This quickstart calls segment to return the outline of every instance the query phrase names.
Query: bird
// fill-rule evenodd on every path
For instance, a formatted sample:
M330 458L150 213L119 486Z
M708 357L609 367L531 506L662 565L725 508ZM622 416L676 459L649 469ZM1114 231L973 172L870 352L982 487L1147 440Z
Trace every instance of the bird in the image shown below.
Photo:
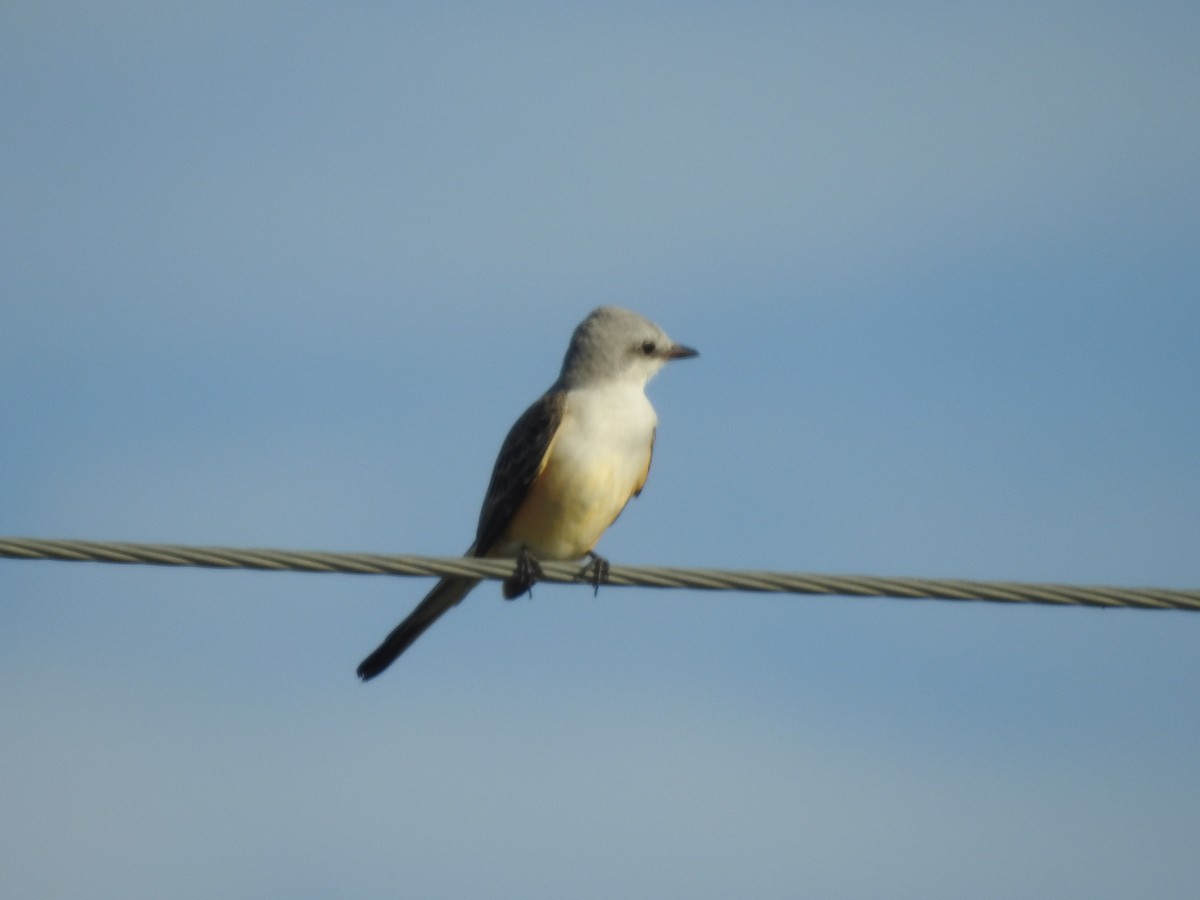
M503 596L510 600L530 591L541 572L538 560L569 561L592 558L591 577L597 588L607 574L608 563L593 552L596 543L633 497L640 495L651 465L658 417L646 394L645 385L667 362L698 356L696 349L673 342L659 326L633 311L604 305L591 312L573 331L557 380L517 419L501 445L481 508L475 539L465 557L515 559L514 573L502 583ZM444 577L359 666L356 674L365 682L381 674L438 619L480 583L479 578Z

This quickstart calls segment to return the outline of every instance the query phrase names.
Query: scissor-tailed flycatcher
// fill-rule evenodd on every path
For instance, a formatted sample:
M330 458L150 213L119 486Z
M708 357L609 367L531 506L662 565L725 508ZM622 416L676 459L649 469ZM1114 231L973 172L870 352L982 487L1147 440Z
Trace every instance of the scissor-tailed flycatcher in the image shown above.
M696 356L696 350L673 343L658 326L635 313L614 307L597 308L575 329L557 382L518 419L502 444L483 503L475 540L467 556L518 559L515 574L503 583L503 595L509 600L530 589L539 572L536 560L574 560L593 555L597 585L607 564L591 553L596 542L645 483L651 461L657 417L645 393L645 384L667 361ZM364 681L379 675L440 616L463 599L480 581L473 578L443 578L411 613L356 670Z

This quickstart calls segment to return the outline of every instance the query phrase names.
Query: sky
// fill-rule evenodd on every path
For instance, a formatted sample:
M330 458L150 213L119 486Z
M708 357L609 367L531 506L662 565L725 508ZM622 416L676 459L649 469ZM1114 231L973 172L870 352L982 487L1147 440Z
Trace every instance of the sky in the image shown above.
M14 2L0 6L0 420L0 535L450 555L469 545L495 454L512 420L553 381L573 326L598 304L635 308L702 355L669 367L648 386L661 420L650 482L597 548L614 563L1200 588L1200 8L1193 3L803 4L210 4ZM364 686L353 669L429 588L426 580L0 560L0 895L33 897L467 897L1192 898L1200 875L1200 616L1183 613L715 593L544 585L508 604L487 584L435 625L387 674Z

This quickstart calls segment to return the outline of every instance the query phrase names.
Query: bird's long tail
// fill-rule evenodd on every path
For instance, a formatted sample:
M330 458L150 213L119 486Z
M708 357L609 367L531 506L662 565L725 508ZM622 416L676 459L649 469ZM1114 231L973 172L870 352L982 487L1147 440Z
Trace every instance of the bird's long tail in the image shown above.
M440 580L421 602L384 640L358 667L357 674L364 681L374 678L386 669L443 614L458 603L475 587L480 583L478 579L445 578Z

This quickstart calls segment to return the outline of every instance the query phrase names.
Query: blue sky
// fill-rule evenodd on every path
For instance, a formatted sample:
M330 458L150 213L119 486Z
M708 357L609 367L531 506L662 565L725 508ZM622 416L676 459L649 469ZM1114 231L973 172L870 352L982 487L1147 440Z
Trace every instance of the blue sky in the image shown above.
M16 3L0 9L0 161L0 310L3 441L0 534L451 555L469 544L494 455L511 421L553 380L572 327L595 305L636 308L703 354L650 384L661 427L649 485L599 547L615 563L1200 587L1200 252L1200 11L1192 4L778 4L670 6L202 4ZM383 678L362 686L353 668L428 587L412 580L0 561L1 893L7 896L275 897L1192 897L1200 874L1194 839L1200 796L1200 616L966 604L537 587L534 599L505 604L488 585L440 622Z

